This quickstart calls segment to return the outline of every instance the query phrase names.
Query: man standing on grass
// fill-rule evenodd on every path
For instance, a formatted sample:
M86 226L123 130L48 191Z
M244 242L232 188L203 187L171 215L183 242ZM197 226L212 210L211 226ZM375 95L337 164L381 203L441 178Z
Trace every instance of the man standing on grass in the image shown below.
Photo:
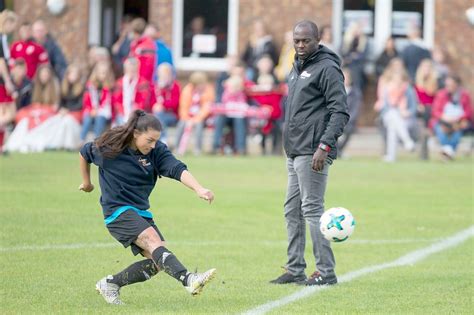
M329 167L337 156L337 141L349 119L343 75L340 66L340 60L334 52L319 44L319 35L317 25L307 19L296 24L293 31L293 41L296 54L295 59L288 83L289 89L286 107L284 138L284 147L287 155L288 185L284 210L288 235L288 242L286 272L270 282L276 284L297 283L307 285L321 285L338 283L335 273L335 259L329 243L322 235L319 228L319 220L324 211L324 197ZM305 275L306 262L304 258L306 221L309 224L317 270L308 279Z

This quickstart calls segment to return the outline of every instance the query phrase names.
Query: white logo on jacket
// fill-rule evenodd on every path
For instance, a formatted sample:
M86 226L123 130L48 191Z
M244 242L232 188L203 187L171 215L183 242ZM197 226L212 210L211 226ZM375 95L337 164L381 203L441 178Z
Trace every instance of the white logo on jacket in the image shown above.
M300 76L302 79L308 78L312 75L306 71L303 71Z

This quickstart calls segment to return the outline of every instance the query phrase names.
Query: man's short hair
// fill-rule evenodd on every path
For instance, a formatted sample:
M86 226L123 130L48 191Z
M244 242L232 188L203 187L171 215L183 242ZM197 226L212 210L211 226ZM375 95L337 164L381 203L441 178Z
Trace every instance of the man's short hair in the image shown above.
M309 20L303 20L301 21L300 21L295 25L293 30L296 30L296 28L301 27L308 27L311 29L313 36L319 40L319 31L317 25L313 22Z
M134 18L131 23L131 27L132 31L141 35L144 31L147 25L145 19L141 18Z

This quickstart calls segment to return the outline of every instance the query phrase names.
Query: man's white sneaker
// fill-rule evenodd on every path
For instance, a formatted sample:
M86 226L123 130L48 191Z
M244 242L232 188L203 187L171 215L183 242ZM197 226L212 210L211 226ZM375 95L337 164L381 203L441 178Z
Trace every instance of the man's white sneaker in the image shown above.
M120 287L117 285L112 283L108 283L106 279L112 279L111 275L108 276L103 278L96 283L96 289L100 295L104 298L107 303L112 304L120 305L124 304L120 299Z
M213 268L203 273L190 273L188 276L187 281L187 285L185 286L186 290L194 296L199 294L202 290L205 285L215 276L216 271L217 270Z

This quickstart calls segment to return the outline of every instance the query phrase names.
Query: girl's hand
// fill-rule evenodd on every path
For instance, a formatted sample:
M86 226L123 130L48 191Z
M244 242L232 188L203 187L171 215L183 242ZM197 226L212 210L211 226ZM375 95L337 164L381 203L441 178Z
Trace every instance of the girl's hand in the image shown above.
M6 80L5 83L5 88L10 96L12 94L14 93L16 89L15 90L15 85L13 84L11 80Z
M199 197L200 198L205 200L209 202L209 205L214 200L214 196L213 192L205 188L203 188L199 190L198 189L197 193Z
M79 190L81 190L85 192L89 192L93 191L94 187L94 185L90 183L83 183L79 186Z

